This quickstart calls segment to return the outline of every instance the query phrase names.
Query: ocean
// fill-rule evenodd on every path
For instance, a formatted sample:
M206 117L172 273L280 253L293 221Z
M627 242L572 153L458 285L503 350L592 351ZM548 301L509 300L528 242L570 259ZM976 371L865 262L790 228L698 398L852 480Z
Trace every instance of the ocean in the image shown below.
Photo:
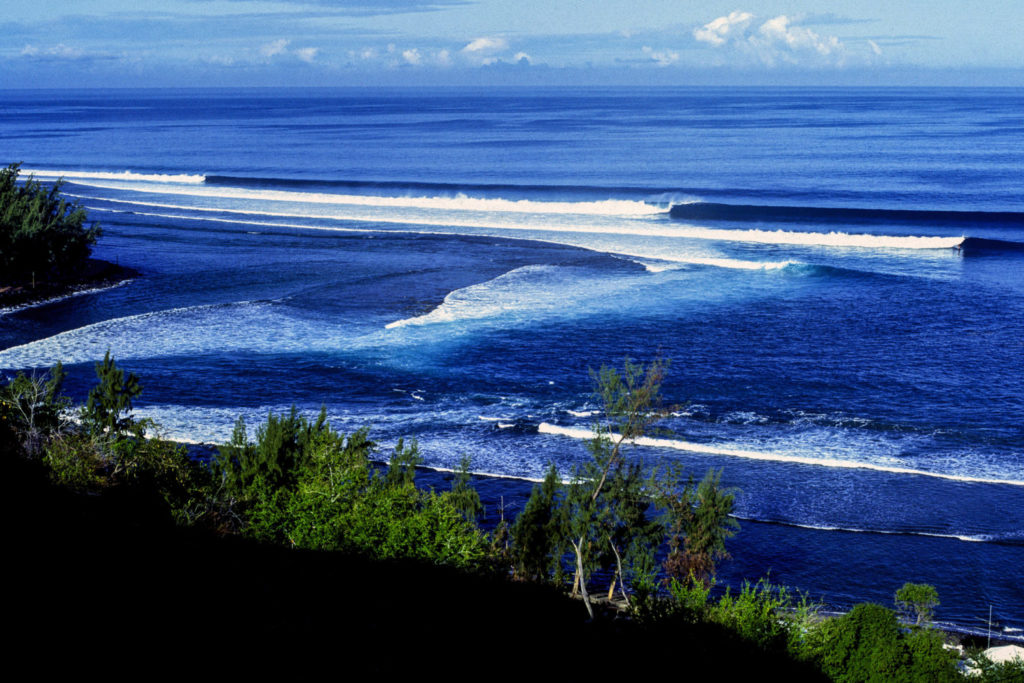
M104 229L93 256L136 268L142 275L117 286L0 314L0 376L65 362L70 396L83 400L106 349L142 381L136 414L153 418L168 438L224 443L239 415L253 428L270 412L326 410L334 427L349 432L368 425L384 457L399 437L418 439L427 466L449 469L469 454L473 471L497 477L488 484L491 499L508 493L511 513L551 462L566 476L587 457L585 442L599 413L590 370L660 358L671 362L662 393L673 409L658 435L627 453L650 468L677 461L698 479L711 467L737 492L736 513L742 526L718 572L720 587L766 576L839 610L865 600L889 605L904 581L931 583L940 593L939 622L986 633L991 606L996 635L1024 640L1024 94L1014 89L371 89L6 91L0 98L0 160L63 186Z

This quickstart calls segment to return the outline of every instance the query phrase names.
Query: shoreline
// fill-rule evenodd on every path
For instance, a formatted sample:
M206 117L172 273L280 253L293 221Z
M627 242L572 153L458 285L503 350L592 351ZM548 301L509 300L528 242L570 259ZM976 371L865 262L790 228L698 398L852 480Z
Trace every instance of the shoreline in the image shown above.
M0 315L11 312L60 300L68 297L117 286L140 276L140 272L133 268L103 260L89 258L81 269L72 275L36 283L34 287L30 284L21 284L0 286Z

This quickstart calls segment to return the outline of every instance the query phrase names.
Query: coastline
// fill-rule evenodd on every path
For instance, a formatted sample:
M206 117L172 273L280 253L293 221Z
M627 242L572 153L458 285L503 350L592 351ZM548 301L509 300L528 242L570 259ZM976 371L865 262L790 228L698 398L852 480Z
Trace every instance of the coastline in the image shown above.
M69 297L119 285L140 276L140 272L132 268L104 260L89 258L81 268L72 275L35 283L34 287L30 284L0 286L0 314L55 301Z

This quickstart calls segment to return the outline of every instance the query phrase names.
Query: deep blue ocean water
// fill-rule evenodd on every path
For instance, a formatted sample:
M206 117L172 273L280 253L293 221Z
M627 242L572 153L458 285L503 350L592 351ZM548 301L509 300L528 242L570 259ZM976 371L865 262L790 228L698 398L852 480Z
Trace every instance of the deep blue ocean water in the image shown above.
M0 374L65 362L71 395L83 398L106 349L143 380L138 413L154 418L171 438L225 442L238 415L254 426L270 411L327 409L333 424L347 432L368 424L383 451L400 437L417 437L428 465L451 468L467 453L475 471L515 478L538 478L552 461L566 474L587 456L584 443L597 409L588 370L623 360L671 359L664 396L678 408L663 426L674 432L629 453L650 466L680 460L698 479L707 468L722 468L724 484L738 487L737 513L744 525L718 578L731 586L766 574L838 609L866 599L887 604L905 580L932 583L940 592L939 619L966 628L985 628L990 606L1003 635L1023 635L1024 585L1024 94L1018 90L868 89L772 90L732 89L447 90L7 91L0 98L0 158L64 185L104 228L94 256L137 268L143 275L118 287L0 314ZM491 496L525 490L514 478L491 483Z

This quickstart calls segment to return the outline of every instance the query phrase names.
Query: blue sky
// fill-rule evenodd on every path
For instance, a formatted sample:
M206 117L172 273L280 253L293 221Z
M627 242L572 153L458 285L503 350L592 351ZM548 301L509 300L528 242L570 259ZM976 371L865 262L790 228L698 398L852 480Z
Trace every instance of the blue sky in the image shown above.
M559 0L163 0L151 11L136 0L34 0L7 4L0 19L0 87L351 85L489 84L504 85L632 84L636 85L739 84L1024 85L1024 43L1018 35L1024 24L1024 1L988 0L973 3L944 0L861 0L856 3L825 0L740 0L697 2L678 0L587 1Z

